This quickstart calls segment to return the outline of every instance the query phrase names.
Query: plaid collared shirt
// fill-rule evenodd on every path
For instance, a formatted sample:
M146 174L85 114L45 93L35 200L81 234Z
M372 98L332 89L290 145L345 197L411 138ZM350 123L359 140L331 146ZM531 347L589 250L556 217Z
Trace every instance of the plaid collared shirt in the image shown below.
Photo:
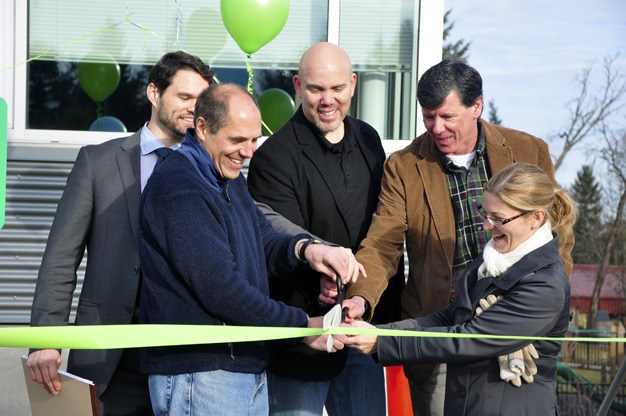
M453 266L453 283L456 276L460 275L471 261L481 253L485 244L490 238L488 234L483 228L483 223L477 213L478 208L482 203L484 186L491 175L489 169L485 147L485 140L481 125L478 123L478 143L475 157L472 162L469 169L456 165L446 156L442 154L455 219L456 239Z

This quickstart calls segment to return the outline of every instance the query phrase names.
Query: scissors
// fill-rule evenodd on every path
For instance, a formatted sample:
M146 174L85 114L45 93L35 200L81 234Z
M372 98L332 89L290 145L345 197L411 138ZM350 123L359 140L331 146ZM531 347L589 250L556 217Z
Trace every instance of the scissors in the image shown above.
M345 288L340 278L338 276L336 281L338 293L336 303L324 317L323 325L323 329L326 330L332 327L340 325L344 321L348 311L348 307L342 307L341 305L346 296L345 292ZM334 335L329 335L327 342L327 352L333 352Z
M335 307L338 306L342 307L341 306L346 297L346 289L343 283L339 277L338 276L336 282L338 293ZM349 309L348 307L345 307L341 308L341 323L345 322L345 319L347 315Z

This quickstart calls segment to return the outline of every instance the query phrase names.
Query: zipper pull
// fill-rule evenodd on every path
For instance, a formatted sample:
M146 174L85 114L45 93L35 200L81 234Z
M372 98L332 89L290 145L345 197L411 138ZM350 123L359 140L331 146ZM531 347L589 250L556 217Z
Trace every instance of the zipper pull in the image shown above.
M229 195L228 186L228 181L226 180L222 181L220 181L220 185L222 192L222 194L225 200L230 203L231 201L231 199Z

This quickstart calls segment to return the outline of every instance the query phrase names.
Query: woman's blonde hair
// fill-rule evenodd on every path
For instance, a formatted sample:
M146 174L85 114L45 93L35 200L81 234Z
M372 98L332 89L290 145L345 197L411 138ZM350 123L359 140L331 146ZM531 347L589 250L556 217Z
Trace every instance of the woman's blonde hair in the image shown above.
M578 214L576 204L568 194L554 183L550 177L538 166L527 163L515 163L508 166L496 174L489 180L484 189L496 195L506 204L514 209L521 211L530 211L543 210L546 214L546 219L550 224L552 230L561 236L571 233ZM559 250L562 255L565 239L559 239Z

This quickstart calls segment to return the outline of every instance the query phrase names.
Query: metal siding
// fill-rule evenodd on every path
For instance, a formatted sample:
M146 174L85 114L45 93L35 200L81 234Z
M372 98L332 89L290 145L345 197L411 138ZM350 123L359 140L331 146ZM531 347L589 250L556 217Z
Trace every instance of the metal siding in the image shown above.
M30 324L30 310L38 272L48 235L58 202L64 189L67 177L72 167L73 163L13 161L7 162L7 180L5 225L0 231L0 324ZM79 278L74 297L71 317L73 321L84 274L84 260L78 271Z
M74 163L62 162L7 161L7 180L5 225L0 231L0 324L30 324L30 312L38 271L58 202L64 189L68 175ZM86 254L78 271L78 280L71 311L70 322L73 322L84 275ZM408 272L408 257L405 251L405 277ZM242 171L247 175L248 168L247 163Z

